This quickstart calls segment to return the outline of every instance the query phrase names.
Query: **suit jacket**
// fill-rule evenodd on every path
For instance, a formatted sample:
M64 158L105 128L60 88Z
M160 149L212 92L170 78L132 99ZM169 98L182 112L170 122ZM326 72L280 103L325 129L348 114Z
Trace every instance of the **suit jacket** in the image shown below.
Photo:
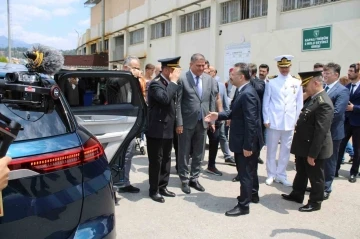
M265 89L263 101L263 117L264 123L270 123L270 128L277 130L293 130L301 110L303 106L303 93L301 85L301 80L293 77L290 74L286 76L280 75L270 80L265 85Z
M311 99L310 98L303 108L301 112L295 128L291 149L291 153L298 157L307 157L309 156L316 159L328 159L333 153L333 146L330 129L334 113L334 108L331 100L325 91L323 91Z
M223 120L231 119L230 129L229 144L230 150L236 153L243 153L243 150L246 150L255 152L259 152L264 144L263 140L261 122L261 117L260 113L261 109L261 105L260 100L257 93L250 83L243 87L239 93L234 98L231 105L231 110L220 112L218 119Z
M353 111L347 111L345 115L346 119L345 120L346 122L353 126L360 126L360 87L359 85L353 95L350 95L350 101L354 106ZM345 87L350 91L351 89L351 84L349 84Z
M345 111L348 104L349 99L349 95L350 93L348 89L339 82L337 82L327 93L331 100L334 106L334 115L331 127L331 131L332 139L335 140L340 140L344 138L345 136L344 127L345 115Z
M263 99L263 98L265 90L265 81L261 80L257 77L256 77L252 79L251 78L250 82L252 86L253 86L257 93L259 97L261 103L262 105Z
M167 82L160 73L150 84L148 91L148 129L146 135L151 138L172 139L174 135L174 128L176 116L175 101L177 90L179 86L172 82Z
M229 106L229 101L227 95L226 88L224 83L218 81L219 91L220 97L222 101L223 110L226 111L230 109Z
M194 129L198 121L198 115L201 110L202 114L202 121L204 129L208 128L208 124L204 121L204 117L210 112L208 111L214 112L215 108L216 92L214 81L209 75L205 74L201 74L202 86L202 96L198 95L196 88L194 79L192 75L191 71L187 71L186 73L182 74L178 82L179 86L178 95L178 103L176 106L176 126L182 126L188 129Z

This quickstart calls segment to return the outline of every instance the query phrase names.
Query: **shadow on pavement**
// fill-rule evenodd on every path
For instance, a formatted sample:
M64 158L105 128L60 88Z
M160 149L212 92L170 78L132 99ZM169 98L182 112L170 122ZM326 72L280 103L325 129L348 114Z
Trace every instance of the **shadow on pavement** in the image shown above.
M280 214L289 214L288 210L293 210L297 211L300 206L301 208L302 204L297 203L288 201L282 199L280 193L278 194L267 194L265 195L260 197L260 204L265 207L272 211L276 212Z
M219 213L223 214L227 211L231 209L235 206L237 202L236 198L220 197L215 196L206 192L201 193L197 192L193 189L192 188L192 193L187 195L188 194L181 194L177 196L183 196L183 199L188 202L196 204L199 208L215 213Z
M335 238L322 233L317 231L308 229L303 229L291 228L289 229L274 229L270 235L270 237L274 237L278 234L282 234L286 233L291 234L300 234L309 235L317 238L324 239L335 239ZM302 236L300 235L299 235L300 237Z

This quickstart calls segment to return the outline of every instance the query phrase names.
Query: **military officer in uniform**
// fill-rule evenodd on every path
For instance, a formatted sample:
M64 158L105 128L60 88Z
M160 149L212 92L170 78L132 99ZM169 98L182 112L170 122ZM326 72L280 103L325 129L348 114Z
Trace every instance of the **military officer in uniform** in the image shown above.
M321 209L321 204L324 198L324 160L330 157L333 151L333 144L330 130L334 113L334 105L323 87L322 71L313 71L311 72L303 72L299 74L302 79L302 85L305 89L305 92L311 97L306 102L301 112L295 128L293 140L291 147L291 153L295 155L296 159L296 166L297 172L293 184L293 190L289 195L282 194L283 199L299 203L303 202L308 179L309 178L311 186L311 190L307 205L300 207L298 211L305 212L317 211Z
M290 156L290 148L292 140L294 127L303 106L303 92L301 86L301 80L296 78L289 74L293 56L289 55L282 55L275 58L280 74L280 75L273 77L269 77L269 81L266 85L263 100L263 120L264 124L267 129L266 132L267 158L266 162L268 178L266 180L266 185L271 185L274 180L286 186L290 186L292 185L287 179L286 169ZM276 166L276 159L278 144L280 140L280 150L278 162Z
M149 108L148 129L146 134L147 140L147 147L149 162L149 185L150 183L149 195L154 201L162 203L165 202L163 196L171 197L175 197L174 193L167 190L170 172L171 160L172 141L174 136L175 118L175 101L178 88L177 82L180 75L179 57L160 60L162 69L161 73L150 83L148 91L148 110Z

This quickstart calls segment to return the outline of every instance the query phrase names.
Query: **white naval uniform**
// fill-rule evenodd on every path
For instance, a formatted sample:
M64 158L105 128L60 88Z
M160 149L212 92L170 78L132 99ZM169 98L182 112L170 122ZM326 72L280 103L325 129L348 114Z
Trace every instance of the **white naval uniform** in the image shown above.
M264 123L270 123L270 127L266 129L266 135L267 157L266 164L268 177L283 179L283 180L287 178L286 169L290 156L290 150L293 136L293 132L299 115L303 106L303 93L300 80L289 75L285 76L281 75L269 80L266 85L263 100L263 113ZM280 151L278 163L276 167L276 156L278 144L280 140Z

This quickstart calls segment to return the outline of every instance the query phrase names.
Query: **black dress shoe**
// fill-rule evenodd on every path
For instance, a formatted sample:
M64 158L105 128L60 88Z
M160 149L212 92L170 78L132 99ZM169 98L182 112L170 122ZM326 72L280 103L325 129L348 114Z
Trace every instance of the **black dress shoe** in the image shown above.
M236 206L231 210L228 211L224 214L227 216L237 216L249 214L249 209L244 209L240 208L240 206L238 205Z
M339 178L339 175L337 171L335 174L336 179L338 176Z
M131 185L124 187L118 189L118 192L121 193L139 193L140 191L140 189L135 187Z
M251 198L252 203L259 203L259 198L258 194L252 194L252 200Z
M175 197L176 196L175 193L168 191L168 189L166 188L162 189L160 189L159 192L162 196L171 197Z
M232 182L239 182L240 180L239 176L238 175L232 179Z
M225 163L230 165L235 166L236 165L235 161L233 157L230 157L225 159Z
M311 192L311 187L306 187L305 191L307 192Z
M182 183L181 187L182 191L186 194L190 194L191 192L190 188L188 183Z
M151 199L157 202L164 203L165 201L163 197L158 193L152 194L151 192L149 195Z
M264 162L259 156L258 161L259 164L264 164Z
M281 194L282 198L288 201L293 201L299 203L303 203L303 200L298 199L294 198L291 194L287 195L288 194Z
M324 192L324 196L323 200L328 200L330 196L330 193L326 192Z
M204 192L205 190L205 189L197 180L196 182L190 181L189 184L189 186L197 190L198 191Z
M321 204L309 204L308 202L308 204L304 206L299 208L299 211L302 212L309 212L316 211L321 209Z
M351 175L348 181L351 183L355 183L356 181L356 175Z

